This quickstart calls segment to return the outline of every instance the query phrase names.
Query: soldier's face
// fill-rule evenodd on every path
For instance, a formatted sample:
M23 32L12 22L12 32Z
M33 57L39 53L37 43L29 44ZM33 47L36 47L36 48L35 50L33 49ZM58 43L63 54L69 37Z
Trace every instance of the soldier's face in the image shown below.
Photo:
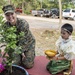
M7 13L5 14L6 20L12 24L13 25L17 24L16 23L17 18L16 20L16 14L14 13L8 12L10 13Z

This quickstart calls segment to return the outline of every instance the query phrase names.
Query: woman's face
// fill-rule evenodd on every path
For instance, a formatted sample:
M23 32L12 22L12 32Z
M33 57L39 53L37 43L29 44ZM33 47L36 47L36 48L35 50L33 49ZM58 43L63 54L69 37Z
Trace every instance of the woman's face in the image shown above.
M61 37L66 40L69 38L70 34L66 31L62 29L61 30Z
M10 13L7 13L5 14L6 20L12 24L13 25L17 24L16 23L17 18L16 20L16 14L14 13L8 12Z

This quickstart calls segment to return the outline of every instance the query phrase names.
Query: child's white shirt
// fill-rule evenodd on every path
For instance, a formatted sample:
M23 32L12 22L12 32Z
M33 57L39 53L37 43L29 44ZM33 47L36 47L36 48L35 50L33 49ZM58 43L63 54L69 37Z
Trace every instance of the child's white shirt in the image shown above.
M75 40L74 42L70 36L69 39L65 40L61 38L63 37L59 37L59 38L56 43L57 48L59 55L62 55L62 53L64 57L68 60L70 60L75 59Z

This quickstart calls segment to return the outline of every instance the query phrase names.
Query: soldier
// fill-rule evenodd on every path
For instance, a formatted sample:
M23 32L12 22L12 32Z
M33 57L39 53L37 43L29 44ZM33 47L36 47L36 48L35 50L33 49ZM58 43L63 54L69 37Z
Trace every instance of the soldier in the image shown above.
M35 40L30 30L29 29L29 25L27 21L23 19L17 18L14 7L11 5L5 5L7 6L3 6L2 10L3 10L5 17L7 21L5 23L7 28L13 26L13 25L16 26L17 30L17 34L16 32L17 36L21 31L23 31L25 36L21 39L23 40L17 39L20 41L16 44L18 45L21 45L22 47L22 54L20 55L15 55L16 58L15 59L13 63L18 65L23 64L24 67L27 68L32 68L34 64L35 52Z

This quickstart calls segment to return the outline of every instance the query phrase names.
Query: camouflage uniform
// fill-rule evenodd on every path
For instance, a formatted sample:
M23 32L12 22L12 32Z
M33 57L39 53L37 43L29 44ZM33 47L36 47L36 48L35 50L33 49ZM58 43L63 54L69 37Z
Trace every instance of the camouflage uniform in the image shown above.
M17 34L16 32L17 36L21 31L23 31L25 36L21 39L23 40L17 39L20 41L16 44L19 45L23 46L22 47L22 54L24 51L24 53L26 57L22 62L22 56L20 55L15 55L16 59L15 57L14 63L19 65L21 63L26 67L24 68L29 68L33 67L35 55L35 40L29 29L29 25L26 20L17 18L17 22L15 26L16 26L17 30ZM8 22L6 22L6 26L9 27L13 26Z

